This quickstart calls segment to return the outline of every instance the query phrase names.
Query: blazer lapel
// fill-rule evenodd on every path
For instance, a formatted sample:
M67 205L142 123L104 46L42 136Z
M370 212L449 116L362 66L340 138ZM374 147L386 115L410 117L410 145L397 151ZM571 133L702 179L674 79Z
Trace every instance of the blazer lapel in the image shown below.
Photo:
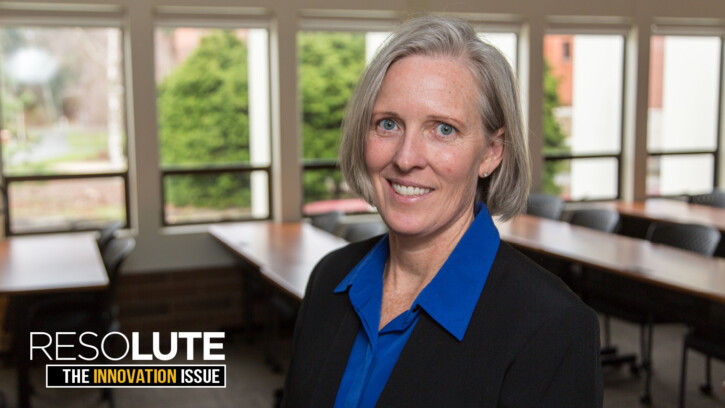
M359 319L351 306L347 297L347 293L338 294L343 297L347 304L342 310L346 310L343 315L337 331L328 349L324 364L321 368L312 406L319 407L330 407L334 406L338 388L345 370L353 344L360 328L360 324Z

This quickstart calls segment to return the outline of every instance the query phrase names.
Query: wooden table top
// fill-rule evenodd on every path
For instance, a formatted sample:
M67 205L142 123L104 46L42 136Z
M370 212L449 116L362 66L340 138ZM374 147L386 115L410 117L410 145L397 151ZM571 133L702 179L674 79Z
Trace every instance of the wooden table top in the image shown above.
M526 215L520 215L504 223L497 223L501 239L507 242L524 248L589 266L692 295L725 303L725 259L708 257L638 239L602 232L557 221Z
M279 223L270 221L259 221L213 225L209 231L212 236L235 254L254 266L270 281L290 295L299 300L303 298L308 279L314 267L321 258L331 251L346 245L347 241L328 233L305 222Z
M68 234L36 235L17 237L10 237L0 241L0 294L12 294L91 290L103 289L108 286L108 278L96 241L94 233L70 233Z
M691 223L711 226L721 231L725 232L725 209L709 206L687 203L687 202L670 199L655 198L640 202L625 202L621 201L601 203L593 203L592 206L614 209L623 215L655 221L660 221L682 223Z

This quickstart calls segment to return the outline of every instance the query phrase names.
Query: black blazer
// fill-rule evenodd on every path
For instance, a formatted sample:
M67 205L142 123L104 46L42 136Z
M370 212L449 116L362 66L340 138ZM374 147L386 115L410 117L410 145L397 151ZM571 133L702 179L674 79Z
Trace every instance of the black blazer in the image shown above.
M463 340L460 342L426 314L422 313L392 372L376 406L381 407L536 407L566 408L601 407L603 387L599 351L599 326L595 313L580 301L561 281L506 244L502 241ZM350 245L329 254L318 263L310 278L295 329L293 357L286 379L283 407L333 407L339 385L354 341L360 327L359 319L352 307L347 293L333 294L336 286L378 241L379 237Z

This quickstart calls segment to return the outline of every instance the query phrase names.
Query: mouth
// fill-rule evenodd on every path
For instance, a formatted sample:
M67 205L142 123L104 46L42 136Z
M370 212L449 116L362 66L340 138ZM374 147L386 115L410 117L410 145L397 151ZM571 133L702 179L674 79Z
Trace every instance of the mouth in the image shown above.
M431 192L432 190L431 188L421 187L402 184L398 182L389 181L390 185L397 194L406 197L416 197L425 195Z

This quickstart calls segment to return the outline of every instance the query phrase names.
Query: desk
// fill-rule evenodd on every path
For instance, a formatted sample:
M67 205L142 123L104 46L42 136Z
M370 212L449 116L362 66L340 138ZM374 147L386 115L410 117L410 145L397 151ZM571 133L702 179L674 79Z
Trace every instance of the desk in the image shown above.
M0 294L22 295L72 291L99 290L109 286L108 278L96 241L94 233L75 233L71 234L38 235L8 238L0 242ZM26 362L18 361L18 405L24 408L30 406L30 393ZM20 319L16 319L16 327L20 326ZM17 334L23 330L15 330Z
M622 215L635 217L652 221L665 221L681 223L691 223L707 225L711 226L721 231L725 231L725 209L709 206L694 204L676 200L668 199L649 199L644 202L615 202L610 204Z
M507 222L497 224L501 238L508 243L536 252L577 263L665 289L725 304L725 259L707 257L690 252L634 238L602 232L557 221L526 215L520 215Z
M303 298L308 280L313 268L324 255L347 244L346 241L304 222L279 223L267 221L213 225L209 231L212 237L254 268L267 280L289 295L298 300Z
M66 291L97 290L105 288L108 284L108 278L93 233L39 235L7 238L0 242L0 294L33 294Z

